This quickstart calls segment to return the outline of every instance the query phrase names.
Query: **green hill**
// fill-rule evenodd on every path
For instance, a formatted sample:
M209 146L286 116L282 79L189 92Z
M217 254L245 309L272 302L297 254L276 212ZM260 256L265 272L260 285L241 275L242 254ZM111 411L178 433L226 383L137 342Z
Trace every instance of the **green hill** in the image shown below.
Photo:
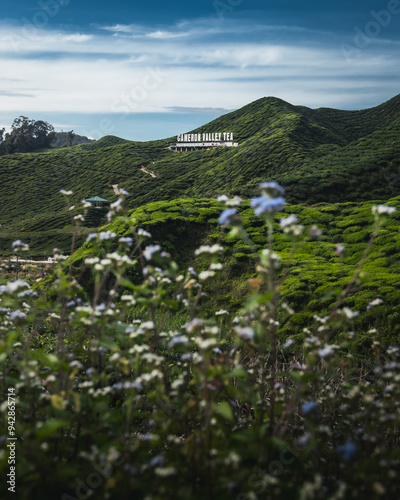
M374 229L373 202L356 203L320 204L309 207L298 205L288 205L282 214L276 214L274 228L274 249L280 257L282 265L276 275L282 299L295 311L290 321L282 320L280 330L282 337L303 335L303 329L313 323L315 313L322 317L329 314L337 299L337 292L348 283L364 253ZM232 236L229 231L219 231L218 218L225 205L212 199L193 199L187 198L164 202L152 202L132 211L130 216L136 227L143 228L152 235L151 242L159 245L170 253L182 272L191 267L199 272L208 268L208 262L203 256L194 257L195 249L202 245L222 243L225 248L222 260L225 269L206 284L205 291L209 299L205 310L211 315L221 309L227 309L234 318L243 303L243 298L252 293L247 279L256 277L255 255L268 246L267 229L262 218L256 216L248 202L243 202L238 209L250 239L247 243L240 235ZM365 354L370 347L373 335L369 330L379 325L381 341L386 344L395 343L400 333L400 292L397 286L400 280L400 196L388 200L388 204L397 208L397 212L384 223L377 236L362 269L362 273L343 302L343 306L359 312L354 326L356 334L354 349ZM292 251L292 239L281 230L278 221L289 214L295 214L304 228L305 242ZM81 284L89 291L93 286L92 277L88 274L82 275L83 261L88 255L93 255L94 243L87 243L76 252L73 259L76 276L80 276ZM118 236L131 236L131 230L124 217L116 217L107 228ZM320 239L307 238L307 234L314 224L323 232ZM367 305L378 297L384 304L379 309L370 310ZM132 313L136 319L146 313L139 304ZM343 261L336 251L336 244L344 245ZM177 314L172 320L185 323L189 318ZM131 277L134 281L141 274L139 269L133 268Z
M166 147L176 138L147 142L135 142L108 136L94 143L35 153L0 156L0 203L2 244L0 250L4 252L10 239L21 237L31 238L47 232L46 240L51 241L51 231L62 233L71 223L70 215L76 215L79 203L82 199L97 195L113 202L117 197L112 186L117 184L129 192L128 206L133 209L151 201L170 200L180 197L212 197L222 193L252 197L260 181L276 180L286 187L288 201L295 203L341 202L379 199L384 200L399 193L400 183L398 172L400 165L400 95L383 104L367 110L355 111L343 111L323 108L315 110L300 106L295 106L275 98L260 99L238 110L223 116L193 131L198 132L232 131L240 147L183 153L174 153ZM70 212L59 192L62 189L74 191L69 204L77 207ZM71 236L64 233L66 246Z

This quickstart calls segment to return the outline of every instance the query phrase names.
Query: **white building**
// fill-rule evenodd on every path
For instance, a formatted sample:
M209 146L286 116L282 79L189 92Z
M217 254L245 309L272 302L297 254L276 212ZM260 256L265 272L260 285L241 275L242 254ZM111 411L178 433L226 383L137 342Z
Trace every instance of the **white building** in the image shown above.
M222 133L209 133L187 134L179 134L177 137L177 143L169 146L169 149L176 152L185 152L206 149L206 150L221 147L238 147L238 143L233 141L233 133L229 132Z

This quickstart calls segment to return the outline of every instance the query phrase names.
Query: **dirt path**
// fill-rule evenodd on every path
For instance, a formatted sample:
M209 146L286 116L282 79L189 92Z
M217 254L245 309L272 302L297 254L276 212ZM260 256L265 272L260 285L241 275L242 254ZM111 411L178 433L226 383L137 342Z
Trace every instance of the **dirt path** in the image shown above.
M154 172L148 171L143 165L141 168L141 172L142 171L152 176L153 178L157 178L156 174L152 173Z

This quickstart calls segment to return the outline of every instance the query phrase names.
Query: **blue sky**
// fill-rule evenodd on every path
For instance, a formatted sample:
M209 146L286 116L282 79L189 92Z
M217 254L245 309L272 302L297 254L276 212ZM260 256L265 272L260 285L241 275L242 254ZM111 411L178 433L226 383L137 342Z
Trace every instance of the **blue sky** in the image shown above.
M2 0L0 15L0 127L10 125L14 118L22 114L30 118L47 120L59 130L70 130L96 138L110 134L134 140L148 140L168 137L188 131L225 113L265 96L276 96L294 104L315 108L325 106L347 109L360 109L377 105L400 93L400 0L337 0L333 2L290 0L215 0L162 2L154 0L144 2L92 0Z

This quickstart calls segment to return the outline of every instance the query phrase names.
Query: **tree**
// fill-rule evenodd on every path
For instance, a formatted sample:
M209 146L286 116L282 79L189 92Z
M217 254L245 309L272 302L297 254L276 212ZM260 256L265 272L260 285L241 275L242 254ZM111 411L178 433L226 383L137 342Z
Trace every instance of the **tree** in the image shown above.
M70 132L69 130L67 134L69 146L72 146L73 142L74 139L76 135L72 129Z
M5 132L5 128L1 129L0 130L0 144L2 143L4 139L3 136Z
M32 151L49 146L55 134L54 127L50 124L41 120L35 121L21 115L20 117L15 119L11 128L11 132L6 134L4 140L0 144L0 154L4 154L26 152Z

